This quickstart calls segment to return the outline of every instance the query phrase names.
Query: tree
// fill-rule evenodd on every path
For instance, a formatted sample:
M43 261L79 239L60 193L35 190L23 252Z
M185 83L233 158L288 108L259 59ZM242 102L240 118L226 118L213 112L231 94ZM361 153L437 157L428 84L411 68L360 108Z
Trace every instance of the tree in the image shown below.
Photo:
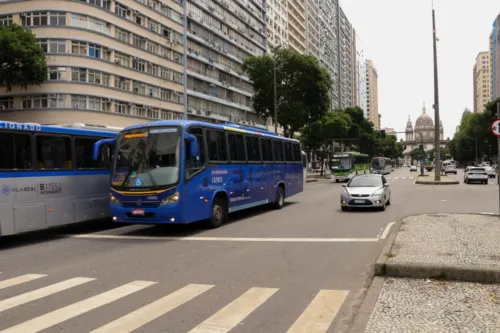
M25 89L30 85L38 85L44 82L47 78L48 69L43 51L37 43L34 35L31 31L14 24L7 26L0 26L0 85L4 85L9 93L14 85L19 85Z
M364 117L364 111L359 107L349 107L344 110L350 117L352 119L352 123L348 131L347 137L351 141L347 141L357 146L357 148L361 153L365 153L369 155L373 155L378 145L380 145L380 142L377 142L377 136L373 137L374 130L373 123L368 120Z
M265 118L272 118L275 122L274 115L274 67L276 67L277 107L277 121L284 129L285 137L291 137L305 125L319 121L328 111L330 103L329 93L332 83L329 73L320 66L316 58L312 56L303 55L287 49L273 49L273 55L253 56L246 59L242 67L249 77L254 89L253 106L256 113Z
M345 138L348 130L352 125L352 120L347 112L343 110L336 110L334 111L330 111L321 119L301 129L301 136L302 144L317 153L321 163L321 175L323 175L323 167L325 159L333 153L332 149L333 147L333 140L341 138Z

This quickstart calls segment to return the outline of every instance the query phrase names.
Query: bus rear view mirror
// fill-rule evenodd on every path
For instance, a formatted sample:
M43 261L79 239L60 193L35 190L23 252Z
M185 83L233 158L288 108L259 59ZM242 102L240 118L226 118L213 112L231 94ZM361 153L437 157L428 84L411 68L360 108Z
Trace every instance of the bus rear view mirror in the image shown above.
M99 159L100 151L101 146L105 144L112 146L115 145L116 141L115 137L111 139L105 139L98 141L94 143L93 151L93 155L92 156L93 160L97 160Z
M191 157L196 157L200 155L199 146L197 140L197 139L194 135L187 133L185 133L184 137L189 143L189 152Z

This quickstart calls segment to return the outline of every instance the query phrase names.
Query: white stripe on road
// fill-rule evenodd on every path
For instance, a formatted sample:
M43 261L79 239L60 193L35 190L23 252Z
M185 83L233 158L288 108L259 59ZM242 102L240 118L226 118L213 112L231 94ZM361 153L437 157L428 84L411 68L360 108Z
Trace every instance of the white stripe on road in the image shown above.
M389 233L390 230L395 223L396 222L390 222L386 227L383 232L381 236L380 235L380 239L385 239Z
M86 234L84 235L73 235L72 238L93 239L114 239L137 240L168 241L209 241L232 242L295 242L316 243L355 242L377 242L379 238L259 238L237 237L182 237L160 236L157 237L153 236L142 236L120 235L100 235Z
M157 282L143 281L134 281L132 282L111 290L86 299L51 312L20 324L11 328L5 330L0 333L32 333L39 332L70 319L105 305L148 287L156 283Z
M92 278L88 278L79 277L71 279L42 288L29 292L10 298L0 301L0 312L5 311L14 307L36 300L43 298L48 296L77 286L94 280L96 279Z
M167 313L214 287L213 285L190 284L158 300L143 307L120 318L91 332L92 333L129 333Z
M27 282L29 282L46 276L47 275L35 274L27 274L25 275L24 275L13 278L6 280L0 281L0 290Z
M491 212L482 212L479 214L484 215L497 215L495 213Z
M242 295L230 303L188 333L227 333L242 321L251 313L270 298L274 294L279 290L276 288L257 288L255 287L250 289Z
M116 235L140 231L145 229L149 229L155 227L152 225L131 225L129 226L121 227L113 229L106 230L98 232L92 233L90 234L96 235L103 234L112 235Z
M406 179L406 177L401 177L402 179Z
M301 333L305 332L310 333L326 333L350 291L340 290L321 290L301 315L287 332L288 333Z

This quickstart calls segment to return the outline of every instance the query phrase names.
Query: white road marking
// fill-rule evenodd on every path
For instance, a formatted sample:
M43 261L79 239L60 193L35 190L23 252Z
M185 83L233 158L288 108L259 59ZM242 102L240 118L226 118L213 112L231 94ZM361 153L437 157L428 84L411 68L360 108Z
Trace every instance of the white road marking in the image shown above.
M5 311L14 307L36 300L40 299L45 297L83 284L91 281L96 280L93 278L78 277L71 279L42 288L29 292L13 297L0 301L0 312Z
M406 179L406 177L401 177L402 179Z
M344 302L349 292L350 291L338 290L321 290L301 315L287 332L288 333L301 333L305 332L310 333L326 333L336 316L340 308Z
M355 242L374 242L378 241L378 238L260 238L238 237L182 237L160 236L156 237L152 236L113 235L101 235L85 234L83 235L73 235L72 238L91 239L114 239L137 240L168 241L209 241L232 242L289 242L316 243Z
M151 225L131 225L129 226L121 227L113 229L92 233L92 234L97 235L101 234L116 235L139 231L141 230L153 228L155 226Z
M29 282L46 276L47 275L35 274L27 274L25 275L24 275L13 278L6 280L0 281L0 290L27 282Z
M80 315L105 305L148 287L156 283L157 282L145 281L134 281L119 287L67 306L30 320L10 328L8 328L0 333L32 333L39 332L46 329Z
M152 321L176 308L198 296L215 286L213 285L190 284L160 299L122 317L114 321L91 332L92 333L129 333Z
M409 177L409 179L414 179L413 175L412 177Z
M396 222L390 222L385 228L381 236L380 235L380 239L385 239L389 233L390 230L395 223Z
M447 202L447 200L443 199L442 198L441 202Z
M399 179L399 177L395 177L394 179L397 180L395 179Z
M256 287L250 289L232 302L227 305L202 323L190 331L189 333L227 333L242 321L251 313L278 291L278 288L254 288Z
M479 214L484 215L497 215L495 213L491 212L482 212Z

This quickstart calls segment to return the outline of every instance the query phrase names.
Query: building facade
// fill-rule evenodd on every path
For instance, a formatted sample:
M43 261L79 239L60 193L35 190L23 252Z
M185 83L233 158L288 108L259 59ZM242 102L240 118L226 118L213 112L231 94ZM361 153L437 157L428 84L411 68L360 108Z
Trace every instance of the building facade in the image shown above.
M373 123L376 129L380 129L379 119L378 102L378 74L374 64L372 60L366 60L366 82L367 88L366 92L367 96L367 105L366 109L367 115L367 119Z
M500 13L495 19L493 23L492 31L490 35L490 55L491 69L492 91L492 95L493 99L500 97L500 75L499 71L500 59Z
M424 104L421 115L417 119L415 123L415 127L413 127L412 122L409 115L406 125L405 138L402 143L407 147L404 151L405 159L405 164L410 165L411 163L411 153L421 145L423 145L425 151L433 150L435 146L434 133L435 135L434 128L435 125L433 119L426 112L426 108ZM444 134L442 122L440 120L439 128L440 126L440 143L441 147L445 146L446 142L444 139Z
M353 30L351 25L342 9L339 6L338 17L339 22L338 37L338 50L339 58L338 56L339 80L338 88L339 92L339 105L341 109L348 107L353 106L352 101L353 92L352 87L353 82L352 69L354 65L352 61L352 46L354 41L353 36Z
M182 2L178 0L81 0L7 1L0 2L0 24L16 23L32 30L48 58L49 71L48 80L40 86L29 87L27 92L16 86L10 93L0 92L0 119L11 121L49 123L62 123L77 122L119 126L126 126L152 120L180 119L184 117L211 122L233 121L265 128L266 121L252 112L251 104L253 91L250 82L241 69L242 61L250 55L263 55L267 48L265 1L245 1L211 0Z
M320 60L320 29L319 12L320 0L307 0L306 4L307 8L306 14L307 22L307 54L315 57Z
M474 112L477 113L483 112L487 103L492 100L492 91L493 91L491 79L492 77L491 71L490 52L488 51L483 51L477 55L473 71Z
M305 54L307 49L307 27L306 0L288 0L288 14L289 48L301 54ZM284 0L280 2L286 2Z
M283 0L281 1L267 1L266 5L267 7L266 19L267 21L267 32L269 50L274 47L279 47L288 48L288 0Z
M352 100L351 105L355 106L359 106L363 111L366 119L367 117L367 86L366 82L367 78L366 71L366 61L363 46L360 39L357 35L353 27L353 38L351 54L352 72Z

